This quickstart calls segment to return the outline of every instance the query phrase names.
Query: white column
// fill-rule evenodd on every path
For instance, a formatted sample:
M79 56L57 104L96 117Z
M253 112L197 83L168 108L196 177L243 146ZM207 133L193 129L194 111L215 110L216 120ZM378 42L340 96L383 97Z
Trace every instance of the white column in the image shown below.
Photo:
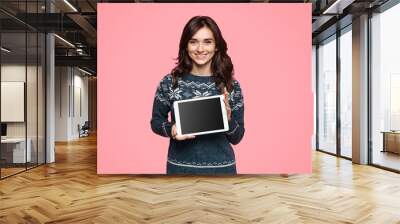
M368 164L368 81L368 17L366 14L354 19L353 18L352 31L352 72L353 75L352 80L352 93L353 97L352 104L352 159L354 163L361 164Z
M55 162L55 147L54 143L55 125L55 47L54 34L50 33L46 35L46 97L46 163L50 163ZM54 12L54 7L50 1L46 1L47 12Z

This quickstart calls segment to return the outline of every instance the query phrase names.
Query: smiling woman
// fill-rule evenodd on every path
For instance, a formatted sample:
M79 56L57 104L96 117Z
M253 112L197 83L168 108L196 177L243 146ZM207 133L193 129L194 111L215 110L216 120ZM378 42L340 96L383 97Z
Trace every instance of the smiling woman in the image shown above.
M171 74L166 75L160 82L155 95L151 123L152 130L159 135L170 138L167 165L167 174L236 174L236 161L234 152L231 144L239 144L244 134L244 108L242 92L238 81L233 79L233 66L227 51L227 45L216 23L212 18L205 16L195 16L188 21L183 30L179 46L178 61L176 67L172 69ZM173 105L174 101L223 94L230 129L226 132L198 136L186 135L177 135ZM168 115L171 111L172 121L168 121Z

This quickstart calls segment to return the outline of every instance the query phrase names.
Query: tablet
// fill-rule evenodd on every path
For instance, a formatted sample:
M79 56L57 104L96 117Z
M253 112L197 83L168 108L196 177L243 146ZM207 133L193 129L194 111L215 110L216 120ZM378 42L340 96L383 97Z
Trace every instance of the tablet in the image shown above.
M216 96L204 97L185 100L177 101L174 102L174 112L176 124L177 132L178 135L200 135L213 133L224 132L229 130L227 115L223 95L218 95Z

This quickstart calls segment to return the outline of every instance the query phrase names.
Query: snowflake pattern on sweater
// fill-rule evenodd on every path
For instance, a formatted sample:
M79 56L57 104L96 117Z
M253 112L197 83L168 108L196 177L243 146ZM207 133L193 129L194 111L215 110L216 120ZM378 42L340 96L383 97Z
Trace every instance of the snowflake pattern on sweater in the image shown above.
M211 77L206 77L196 76L201 79L205 77L206 83L196 80L197 81L182 79L178 80L178 88L173 89L172 84L173 80L171 75L166 75L161 81L157 89L156 94L156 99L162 103L168 106L172 105L174 101L195 98L199 97L203 97L215 95L215 89L220 94L216 87L215 83ZM234 88L229 94L229 100L231 107L233 104L232 110L236 110L241 107L243 107L243 98L241 89L238 81L234 79L233 84ZM193 77L197 77L189 74L189 76L184 76L184 78Z

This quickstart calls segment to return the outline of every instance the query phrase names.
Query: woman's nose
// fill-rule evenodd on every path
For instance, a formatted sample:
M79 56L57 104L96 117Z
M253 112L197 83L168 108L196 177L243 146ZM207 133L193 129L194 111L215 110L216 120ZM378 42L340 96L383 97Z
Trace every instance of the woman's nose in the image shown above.
M204 48L203 44L199 44L197 50L201 52L202 52Z

